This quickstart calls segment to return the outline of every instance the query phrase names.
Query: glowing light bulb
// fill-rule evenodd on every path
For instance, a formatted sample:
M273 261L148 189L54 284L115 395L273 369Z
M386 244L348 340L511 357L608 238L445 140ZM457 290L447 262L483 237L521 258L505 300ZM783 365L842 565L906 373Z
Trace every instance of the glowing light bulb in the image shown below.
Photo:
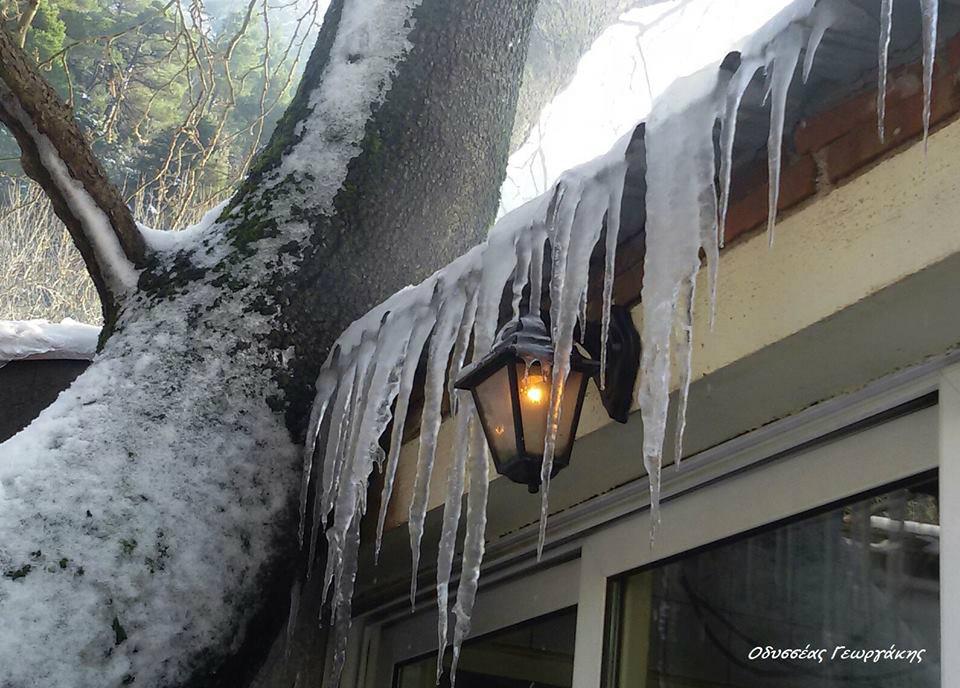
M545 379L539 375L529 375L523 380L521 391L524 399L529 403L535 405L539 405L543 403L547 400L547 387L545 383Z
M505 429L503 425L499 425L495 426L494 431L497 436L502 436L505 431Z

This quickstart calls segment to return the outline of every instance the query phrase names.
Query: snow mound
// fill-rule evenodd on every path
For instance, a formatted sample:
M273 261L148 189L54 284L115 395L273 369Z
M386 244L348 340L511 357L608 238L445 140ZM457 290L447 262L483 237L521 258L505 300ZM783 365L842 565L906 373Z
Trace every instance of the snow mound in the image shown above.
M65 318L59 324L41 319L21 321L0 321L0 367L10 361L26 359L58 359L91 360L95 353L101 328Z

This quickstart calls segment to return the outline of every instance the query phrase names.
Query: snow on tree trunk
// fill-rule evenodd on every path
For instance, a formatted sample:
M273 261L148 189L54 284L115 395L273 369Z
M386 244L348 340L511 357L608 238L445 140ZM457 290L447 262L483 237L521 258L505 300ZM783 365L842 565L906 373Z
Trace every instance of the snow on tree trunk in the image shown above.
M202 303L191 295L126 316L95 362L35 423L0 447L0 607L5 623L0 626L0 678L9 686L112 686L134 681L148 685L170 685L216 667L205 664L197 648L227 648L239 642L266 572L265 563L288 550L282 528L291 511L288 496L296 486L295 449L281 420L266 404L264 393L278 392L265 347L246 345L270 332L265 318L231 328L187 316L187 310Z
M306 556L297 552L298 440L304 437L313 382L334 340L355 317L411 280L419 280L485 235L496 208L535 0L401 1L333 0L296 97L244 187L228 205L189 230L164 240L146 229L135 234L146 254L117 300L116 326L92 366L32 425L0 448L0 618L13 620L0 628L0 684L5 686L242 685L249 682L283 628L288 590ZM366 444L384 428L385 406L360 403L380 384L401 394L401 371L353 365L358 390L343 411L352 422L342 449ZM60 155L71 179L52 180L88 243L100 219L98 203L72 203L64 194L87 182L55 136L49 165ZM348 621L351 557L341 560L335 592ZM38 137L21 125L23 156L39 176ZM15 91L20 81L0 80L11 109L30 95ZM364 348L380 359L399 354L375 336ZM430 330L417 332L403 353L423 345ZM106 257L102 266L130 268L122 256ZM42 124L49 130L64 113L61 105ZM355 539L357 525L351 522L343 537Z

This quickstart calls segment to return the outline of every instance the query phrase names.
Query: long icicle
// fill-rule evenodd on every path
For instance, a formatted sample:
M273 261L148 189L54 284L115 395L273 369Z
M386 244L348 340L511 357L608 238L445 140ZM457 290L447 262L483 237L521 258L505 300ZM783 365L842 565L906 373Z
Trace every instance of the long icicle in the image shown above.
M345 662L349 628L351 620L352 597L357 573L360 532L360 518L354 518L345 536L346 550L344 558L340 566L337 578L338 583L332 604L333 628L334 641L333 664L327 683L328 688L336 688Z
M877 105L877 117L878 135L881 142L885 141L885 109L888 71L889 51L891 37L893 0L881 0L879 45L878 56L878 82Z
M469 466L469 491L467 497L467 509L466 532L464 540L461 571L454 612L456 619L453 644L453 655L450 676L450 687L454 687L457 666L463 641L469 635L485 545L486 512L489 482L487 445L481 432L473 432L470 437Z
M412 560L412 575L410 591L411 608L415 607L415 602L420 555L420 544L429 501L430 483L433 470L440 427L445 375L450 355L455 342L466 305L466 296L459 285L455 284L446 290L448 296L440 306L440 313L429 347L426 376L424 384L424 397L417 466L412 499L409 507L408 522Z
M674 466L679 470L683 454L683 440L686 423L687 409L692 373L693 315L696 286L696 272L682 282L675 318L675 327L677 331L676 344L676 359L679 369L679 389L675 420L674 453Z
M551 373L551 383L548 406L546 432L540 482L541 502L537 555L539 561L545 544L546 524L549 506L549 488L564 387L569 370L569 358L573 343L573 332L579 304L579 291L576 302L570 304L569 286L567 282L567 264L574 223L580 202L581 179L573 174L568 174L557 184L548 231L552 250L551 263L550 304L551 336L554 348L554 358Z
M456 603L454 613L456 617L453 646L453 663L451 669L451 688L454 683L461 644L469 633L484 551L488 486L488 452L485 437L482 432L475 430L469 433L469 450L466 460L469 464L469 490L467 498L466 529ZM499 306L504 286L514 270L516 233L531 224L543 211L539 200L522 206L508 224L491 232L481 263L481 274L477 289L477 309L474 325L474 359L483 356L492 346L497 325Z
M334 460L343 467L337 472L339 479L333 486L334 498L331 505L332 523L326 531L327 547L327 564L325 569L322 595L325 600L332 583L335 595L339 587L345 558L349 553L350 543L347 539L347 534L358 515L357 511L361 502L360 495L364 493L366 476L363 458L357 448L362 427L362 415L367 405L368 395L376 365L374 355L382 338L382 330L378 329L375 336L371 333L364 333L357 356L357 365L354 380L354 392L349 415L344 428L347 442L341 442Z
M714 183L716 164L714 146L701 149L695 164L698 177L695 182L700 189L698 204L700 220L700 242L706 258L709 302L709 328L713 330L716 318L719 260L718 202ZM690 345L692 349L692 335L693 289L691 286L690 320Z
M455 383L463 367L469 346L477 311L478 291L478 275L470 275L465 285L465 289L469 295L466 307L454 347L448 372L447 393L451 406L450 413L452 417L457 414L460 398L455 389Z
M607 351L615 272L617 248L619 237L623 188L623 180L610 192L609 207L605 223L606 231L604 272L602 296L600 351L600 389L605 391L606 385L607 359ZM625 176L627 167L625 163L623 167ZM627 156L625 147L623 156Z
M647 124L646 151L647 166L646 175L646 249L641 300L643 311L640 384L636 393L643 423L643 458L650 485L651 523L651 546L659 523L660 479L666 423L669 407L669 392L672 379L671 342L681 288L695 278L700 266L699 254L704 236L704 180L713 188L712 169L700 169L711 157L714 144L713 131L719 108L714 94L689 104L682 119L654 112Z
M826 0L818 3L811 14L812 25L807 43L804 57L802 77L804 84L808 81L816 55L827 30L840 18L841 12L834 0Z
M720 248L724 247L726 218L729 206L734 142L739 108L746 90L758 70L763 66L763 62L756 58L745 58L729 83L721 126L720 198L719 233L718 241Z
M580 317L580 306L589 281L590 257L601 236L605 218L609 218L616 200L621 193L626 171L626 151L633 133L621 138L611 150L610 158L582 166L573 174L564 175L558 186L552 223L551 243L553 247L551 286L551 325L554 350L541 476L541 510L537 554L541 557L545 542L547 519L549 511L549 491L566 383L569 375L575 325Z
M324 456L322 479L315 491L308 560L308 578L311 577L316 556L316 550L319 540L319 532L325 523L332 497L334 484L339 484L339 477L334 478L334 472L341 469L336 458L340 445L344 442L346 430L346 414L352 399L357 363L351 359L340 372L340 381L336 394L330 422Z
M787 95L803 45L803 35L801 27L794 25L782 33L772 42L770 57L773 65L771 83L771 112L767 151L768 157L768 186L769 190L767 231L769 245L773 246L775 225L778 210L780 189L780 178L782 159L782 144Z
M931 111L933 84L933 77L937 37L937 28L939 4L937 0L920 0L923 27L922 31L923 37L923 136L924 151L926 154L931 117Z
M458 409L455 420L456 424L453 461L449 469L446 496L443 511L442 529L439 544L437 570L438 637L437 682L439 685L443 667L443 658L448 641L449 585L455 551L456 537L460 519L465 483L466 462L471 441L471 434L479 431L474 422L474 408L472 399L468 392L458 391L457 395L461 397L457 405Z
M375 546L375 560L379 561L380 551L388 508L392 494L403 437L410 396L413 388L416 373L424 345L434 326L436 313L428 306L418 308L418 315L415 316L413 330L404 358L395 410L393 417L393 426L389 449L384 468L384 482L381 495Z
M335 368L325 368L319 376L315 386L317 390L311 409L311 415L308 425L304 456L304 465L301 487L299 511L298 542L303 548L308 494L316 446L321 426L331 399L336 390L337 378Z

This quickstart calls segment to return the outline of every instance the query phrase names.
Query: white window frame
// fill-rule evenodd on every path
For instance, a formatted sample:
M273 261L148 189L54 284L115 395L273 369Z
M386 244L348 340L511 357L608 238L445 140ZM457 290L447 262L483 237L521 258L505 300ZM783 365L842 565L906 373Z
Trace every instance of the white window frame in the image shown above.
M664 472L662 518L655 546L650 549L646 480L640 480L570 510L551 520L549 540L561 544L546 552L539 565L533 557L535 527L490 546L473 623L472 636L479 636L574 605L578 606L573 685L577 688L599 688L602 674L607 589L610 578L719 540L937 468L939 472L941 531L940 573L941 625L941 687L960 686L960 654L946 649L960 649L960 368L960 355L950 355L873 383L858 392L823 403L685 460L679 471L669 468ZM342 686L354 688L390 688L395 665L436 650L436 610L430 599L415 614L394 605L367 613L354 621ZM940 393L937 404L897 413L935 392ZM751 494L748 510L737 497ZM704 505L709 505L709 518L704 518Z

